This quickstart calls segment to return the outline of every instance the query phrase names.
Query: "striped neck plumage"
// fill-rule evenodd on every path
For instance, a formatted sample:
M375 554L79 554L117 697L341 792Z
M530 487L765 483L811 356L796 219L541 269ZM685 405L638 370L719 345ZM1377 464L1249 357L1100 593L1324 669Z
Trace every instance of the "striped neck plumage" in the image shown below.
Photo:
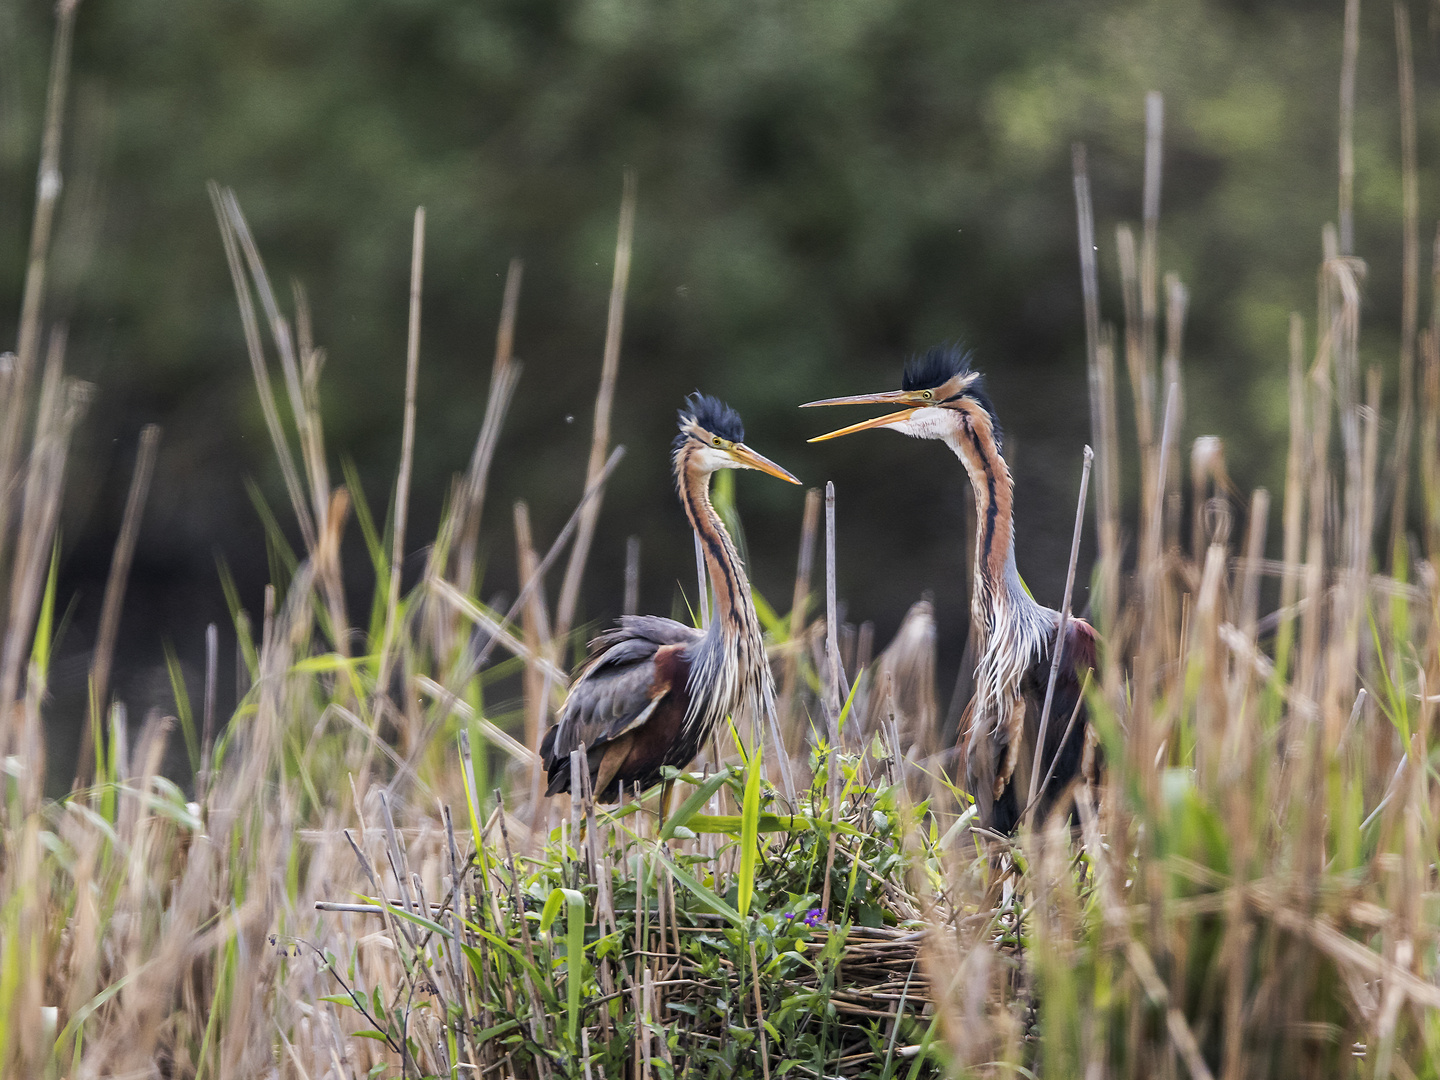
M1010 620L1034 621L1031 617L1045 610L1032 599L1020 581L1015 561L1013 515L1013 478L988 426L978 425L962 413L953 435L946 441L966 469L974 493L977 516L972 616L983 643L1004 632Z
M764 717L774 717L776 696L761 629L744 569L731 539L709 498L710 472L701 465L692 447L682 447L675 455L676 480L681 499L701 547L715 599L711 622L692 654L690 685L706 692L693 694L681 729L692 734L698 743L728 716L738 725L748 714L757 740Z
M730 536L709 498L710 472L700 467L693 452L686 448L675 454L675 467L677 486L688 518L699 540L714 598L715 607L706 637L713 640L762 635L744 568Z

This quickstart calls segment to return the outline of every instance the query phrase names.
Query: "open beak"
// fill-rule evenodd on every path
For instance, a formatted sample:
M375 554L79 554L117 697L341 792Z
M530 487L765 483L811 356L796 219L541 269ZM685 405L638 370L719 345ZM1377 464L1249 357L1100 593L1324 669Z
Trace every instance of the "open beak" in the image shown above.
M906 408L839 429L807 440L812 443L831 439L868 429L885 427L904 420L925 403L909 404L915 398L911 392L902 390L871 394L826 399L805 403L801 407L810 407L855 404L907 404Z
M789 472L777 464L743 444L737 444L730 449L731 457L741 466L758 470L791 483L799 485L801 481Z

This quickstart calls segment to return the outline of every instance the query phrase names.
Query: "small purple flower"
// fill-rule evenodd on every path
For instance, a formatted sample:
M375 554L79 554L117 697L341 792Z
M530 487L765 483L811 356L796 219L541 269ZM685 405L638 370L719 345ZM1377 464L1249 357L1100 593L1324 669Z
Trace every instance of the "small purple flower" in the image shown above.
M824 921L825 915L825 909L821 908L812 908L807 911L802 920L806 926L813 928L819 925Z

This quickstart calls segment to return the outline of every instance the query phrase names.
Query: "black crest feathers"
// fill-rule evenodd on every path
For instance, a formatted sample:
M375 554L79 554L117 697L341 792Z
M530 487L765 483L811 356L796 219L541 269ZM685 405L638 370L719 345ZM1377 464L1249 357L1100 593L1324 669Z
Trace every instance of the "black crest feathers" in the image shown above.
M957 345L938 345L907 361L902 378L902 387L905 392L938 388L956 376L972 371L972 353ZM997 451L1003 447L1003 432L992 402L985 391L983 378L977 373L960 395L976 402L988 414Z
M970 369L971 353L957 345L939 345L931 348L924 353L911 358L906 362L902 379L902 389L906 391L932 389L940 386L954 377Z
M742 442L744 438L743 423L738 413L719 399L696 391L685 398L685 405L679 412L679 421L684 439L683 428L690 419L712 434L732 442Z

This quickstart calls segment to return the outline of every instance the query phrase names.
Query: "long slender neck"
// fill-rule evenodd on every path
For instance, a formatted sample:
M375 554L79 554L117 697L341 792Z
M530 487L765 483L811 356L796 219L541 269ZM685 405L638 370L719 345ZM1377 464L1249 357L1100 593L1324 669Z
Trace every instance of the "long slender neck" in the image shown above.
M1020 609L1035 603L1024 590L1015 566L1013 520L1013 481L1008 466L1000 453L989 428L975 423L967 414L958 415L955 429L945 440L965 467L970 479L976 503L977 529L975 552L975 586L972 598L972 614L985 639L989 638L1003 619Z
M761 631L744 568L729 534L712 504L709 495L710 473L698 466L691 451L683 449L675 458L677 487L688 518L700 542L716 605L708 632L710 637L724 637L752 633L759 638Z

